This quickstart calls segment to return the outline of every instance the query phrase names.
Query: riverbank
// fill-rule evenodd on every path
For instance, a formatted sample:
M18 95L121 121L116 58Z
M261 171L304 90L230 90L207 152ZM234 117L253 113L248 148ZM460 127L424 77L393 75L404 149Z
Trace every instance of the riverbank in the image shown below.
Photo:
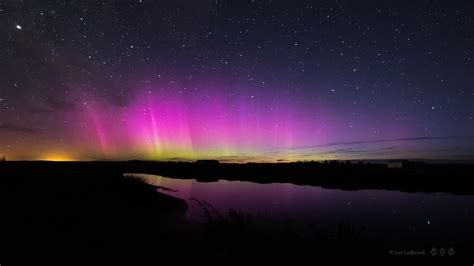
M332 162L328 163L309 162L301 163L250 163L246 164L169 162L137 161L113 162L48 162L34 161L32 162L0 162L0 174L12 176L19 172L29 172L37 174L47 171L59 174L89 172L101 174L146 173L181 179L195 179L202 182L211 181L216 181L220 179L229 180L249 181L257 183L290 183L300 185L307 185L348 190L374 189L387 190L396 190L406 192L444 192L463 195L474 195L474 187L470 185L474 171L474 164L444 164L414 163L401 168L393 169L384 164Z
M185 201L156 192L155 188L133 179L124 178L121 174L110 173L98 170L94 172L87 169L70 168L59 170L50 165L39 170L26 163L23 167L15 167L15 170L5 174L5 169L0 170L0 258L2 265L96 265L101 261L107 265L134 265L143 258L148 258L156 249L157 240L164 255L177 258L186 247L182 245L178 234L186 224L184 217L187 207Z

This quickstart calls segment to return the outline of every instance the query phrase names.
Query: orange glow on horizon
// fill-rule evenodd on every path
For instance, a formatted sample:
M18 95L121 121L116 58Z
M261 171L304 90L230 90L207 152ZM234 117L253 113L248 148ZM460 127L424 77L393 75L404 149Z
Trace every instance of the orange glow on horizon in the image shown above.
M74 161L75 159L71 156L63 154L49 154L40 158L40 160L48 161L61 162L70 161Z

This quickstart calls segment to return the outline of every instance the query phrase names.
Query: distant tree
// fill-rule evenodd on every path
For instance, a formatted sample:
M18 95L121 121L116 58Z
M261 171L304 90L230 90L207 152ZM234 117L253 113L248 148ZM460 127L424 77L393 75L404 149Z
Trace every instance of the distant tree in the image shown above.
M6 157L4 155L0 160L1 161L3 162L6 161Z

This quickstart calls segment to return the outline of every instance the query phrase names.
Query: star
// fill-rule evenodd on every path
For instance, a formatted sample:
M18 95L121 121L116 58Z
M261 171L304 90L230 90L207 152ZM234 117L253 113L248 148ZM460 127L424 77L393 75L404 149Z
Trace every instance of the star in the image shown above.
M45 4L37 3L19 8L4 8L14 4L0 4L0 10L12 35L5 39L5 59L8 63L0 67L3 77L0 81L0 121L16 121L23 126L31 125L50 137L55 139L55 119L77 125L86 120L88 129L77 132L73 127L63 131L64 138L79 143L84 139L91 140L91 147L78 152L81 158L87 158L87 153L100 153L132 159L136 156L155 160L153 142L144 142L136 131L147 133L156 143L171 142L161 147L163 154L175 151L166 147L181 146L190 154L205 154L212 149L219 157L222 149L227 154L237 155L245 149L254 149L259 155L266 156L265 149L278 148L285 154L292 147L304 147L343 141L389 139L399 134L401 138L417 137L421 133L443 136L474 134L474 110L471 104L474 94L469 88L473 77L449 73L469 73L473 67L472 38L464 29L472 27L472 21L459 19L455 12L443 14L424 9L423 5L413 4L419 11L411 24L405 21L414 6L397 2L396 15L381 18L382 7L374 9L376 15L357 20L362 14L344 4L330 4L316 12L311 1L297 6L264 4L254 1L238 4L209 1L204 10L191 3L177 14L175 5L153 1L133 0L133 4L114 1L113 18L93 12L76 12L80 9L90 11L113 7L108 1L86 1L80 5ZM365 153L361 156L386 158L404 156L405 146L376 153ZM429 143L430 149L419 149L409 154L415 157L444 157L442 153L430 154L442 141ZM455 37L446 39L435 32L443 27L432 22L437 16L452 27L451 35ZM51 146L34 134L24 134L25 140L35 144L34 151ZM15 136L0 128L0 148L13 143ZM192 125L217 120L212 129L216 136ZM295 151L301 158L318 157L310 150ZM468 141L458 152L460 156L473 150ZM31 150L24 145L14 153L30 155ZM448 51L459 50L459 56L453 59ZM360 156L353 152L343 153L334 156ZM439 9L449 9L451 4L439 3ZM147 13L152 10L165 16L151 16ZM65 143L65 148L75 150L75 145ZM40 100L44 96L55 95L47 100ZM462 5L453 7L463 13ZM135 154L134 143L141 147ZM146 120L141 116L146 106ZM122 114L115 118L108 113ZM33 114L30 110L44 110ZM387 125L380 125L386 117ZM279 11L284 6L284 14Z

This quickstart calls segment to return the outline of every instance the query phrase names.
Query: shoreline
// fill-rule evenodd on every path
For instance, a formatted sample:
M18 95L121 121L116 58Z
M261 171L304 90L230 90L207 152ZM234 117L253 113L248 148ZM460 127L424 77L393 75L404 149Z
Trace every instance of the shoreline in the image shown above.
M212 182L220 179L232 181L248 181L256 183L289 183L297 185L308 185L331 189L354 190L370 189L387 190L393 190L405 192L444 192L459 195L474 195L474 187L470 186L474 169L474 164L437 164L415 163L399 169L391 169L381 164L359 163L355 164L343 163L319 163L315 162L299 163L259 163L237 164L209 162L162 162L140 161L114 162L58 162L36 161L9 161L0 163L0 176L14 177L29 174L48 174L53 173L58 176L83 175L91 174L100 175L135 173L151 174L180 179L195 179L200 182Z

